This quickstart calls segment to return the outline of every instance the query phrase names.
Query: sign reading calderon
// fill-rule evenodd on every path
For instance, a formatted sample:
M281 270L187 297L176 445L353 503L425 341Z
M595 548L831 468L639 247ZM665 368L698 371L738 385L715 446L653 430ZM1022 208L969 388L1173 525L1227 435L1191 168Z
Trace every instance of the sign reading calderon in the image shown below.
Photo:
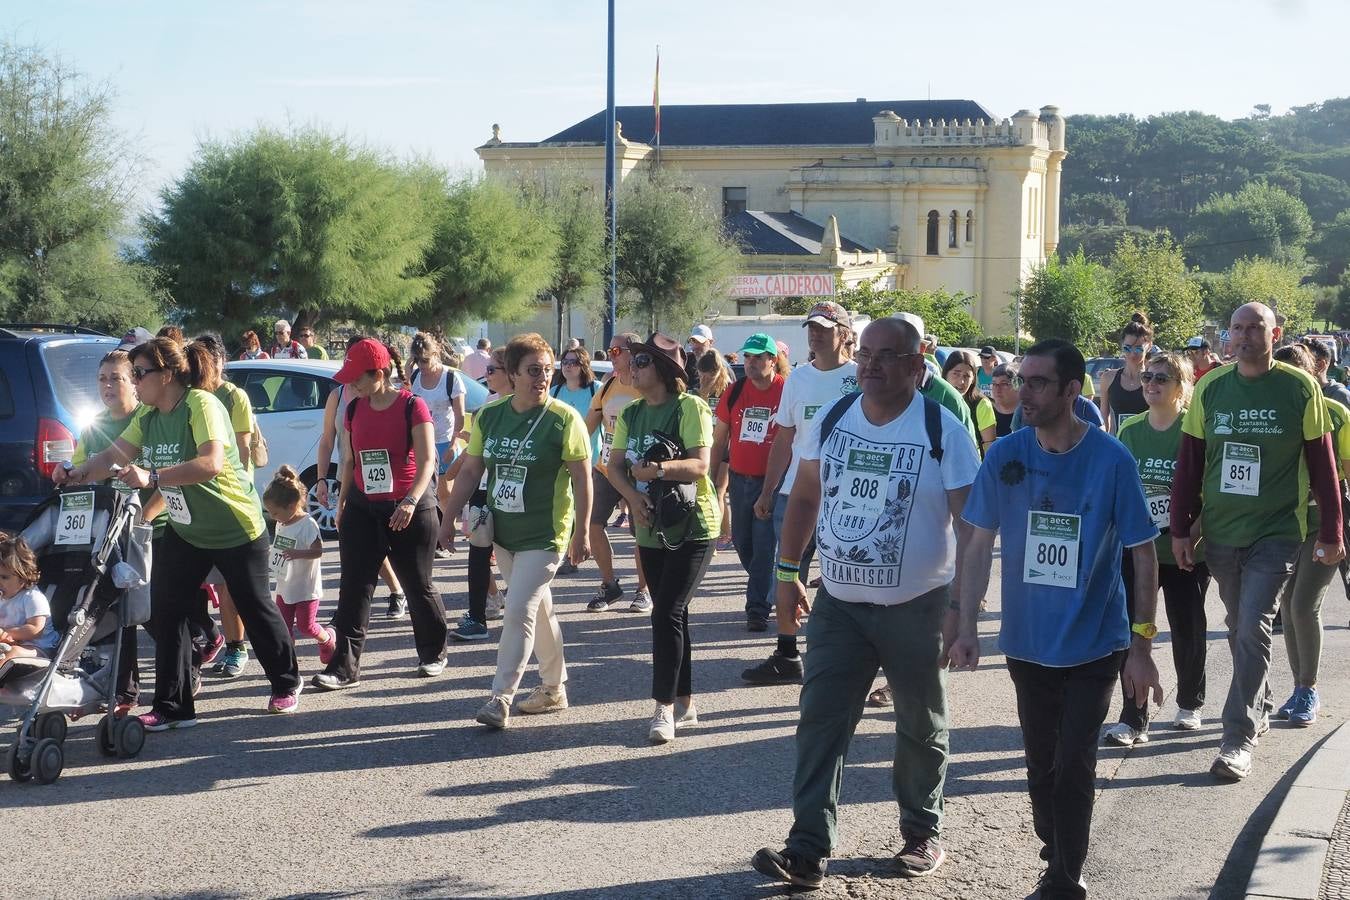
M835 296L835 277L828 273L812 274L797 274L747 275L735 276L729 280L726 290L729 298L816 296Z

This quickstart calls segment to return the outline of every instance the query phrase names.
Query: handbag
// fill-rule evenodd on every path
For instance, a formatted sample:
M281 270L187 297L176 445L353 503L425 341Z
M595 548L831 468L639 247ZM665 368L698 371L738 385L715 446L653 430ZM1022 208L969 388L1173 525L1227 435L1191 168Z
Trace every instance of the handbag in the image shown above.
M685 535L697 508L697 487L694 483L662 479L648 482L648 494L653 506L653 531L665 549L674 550L683 544L683 536L673 544L666 533L679 531ZM680 407L677 397L672 434L658 429L652 429L653 442L642 455L643 462L661 463L688 458L688 451L679 435Z
M487 501L481 506L468 506L468 540L471 546L483 548L492 547L495 539L495 526L493 513ZM551 396L545 402L540 414L535 420L518 446L510 464L515 467L521 452L544 417L552 401Z

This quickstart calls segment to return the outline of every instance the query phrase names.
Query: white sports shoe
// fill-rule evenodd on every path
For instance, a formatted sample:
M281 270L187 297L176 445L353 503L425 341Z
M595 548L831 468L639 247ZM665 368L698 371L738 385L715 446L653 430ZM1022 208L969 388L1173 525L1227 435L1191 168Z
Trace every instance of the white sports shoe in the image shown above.
M1249 750L1236 747L1225 746L1221 750L1216 760L1211 767L1211 773L1217 777L1232 780L1240 780L1250 774L1252 766L1252 756Z
M677 728L695 725L698 725L698 715L695 702L692 697L687 707L677 701L674 706L674 721Z
M1197 730L1202 727L1202 718L1197 710L1178 709L1173 725L1181 730Z
M520 712L528 714L540 714L565 709L569 706L565 687L561 685L557 687L551 688L540 685L533 689L529 695L517 703L517 708Z
M649 731L649 740L653 743L664 743L672 741L675 736L674 705L657 703Z
M1124 723L1118 723L1106 729L1105 736L1108 742L1121 746L1131 746L1135 744L1145 743L1149 740L1147 731L1139 731Z

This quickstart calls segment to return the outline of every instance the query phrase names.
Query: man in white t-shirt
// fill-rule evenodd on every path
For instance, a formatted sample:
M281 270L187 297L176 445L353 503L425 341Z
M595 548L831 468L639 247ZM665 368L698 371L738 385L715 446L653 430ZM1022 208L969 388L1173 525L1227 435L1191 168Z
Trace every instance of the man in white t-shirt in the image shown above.
M797 367L788 375L774 420L777 430L769 455L761 495L754 505L754 514L761 519L772 519L775 533L781 536L784 513L803 450L808 440L811 422L820 411L842 396L857 391L856 366L849 357L849 342L852 338L852 322L849 313L834 301L821 301L810 310L804 323L813 360L810 364ZM743 672L743 679L753 684L777 684L799 682L802 677L802 662L796 638L798 628L792 610L777 606L777 646L766 661ZM806 584L815 541L805 543L800 560L800 580Z
M959 418L915 389L924 369L919 333L907 321L885 317L866 326L856 358L861 397L843 397L814 417L786 509L777 568L779 609L811 610L807 636L811 647L800 702L793 804L794 822L783 850L761 849L753 860L757 871L800 887L818 887L837 840L837 806L845 755L879 664L893 688L896 727L893 779L904 846L893 862L902 876L930 875L946 858L939 843L948 752L945 672L947 643L955 638L959 618L951 608L957 551L953 523L963 539L968 529L959 516L980 465L977 452ZM791 563L815 532L822 584L812 607Z
M269 352L272 359L308 359L308 353L304 347L291 337L291 325L287 320L281 319L274 322L274 331L275 343Z
M481 338L477 343L477 349L466 355L460 369L467 377L476 381L485 377L487 365L492 361L491 342L488 338Z

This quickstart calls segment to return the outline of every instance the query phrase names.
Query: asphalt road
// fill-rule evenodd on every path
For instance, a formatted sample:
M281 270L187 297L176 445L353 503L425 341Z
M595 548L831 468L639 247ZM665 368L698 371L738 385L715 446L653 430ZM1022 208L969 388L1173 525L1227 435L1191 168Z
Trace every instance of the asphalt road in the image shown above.
M701 724L662 748L647 744L650 642L646 616L584 610L596 578L593 563L555 586L568 651L570 710L542 717L516 716L507 732L489 732L472 719L489 691L496 642L454 646L443 677L417 679L409 624L376 618L360 687L340 694L305 693L298 715L266 715L266 685L255 665L239 681L208 682L199 701L199 728L150 736L139 759L105 761L93 745L93 719L71 725L65 775L53 786L0 782L0 832L8 849L0 897L410 897L763 898L783 895L747 866L758 846L780 846L789 825L797 689L744 686L739 671L770 652L773 636L747 634L743 624L742 576L733 554L719 554L693 607L694 665ZM1207 773L1219 741L1215 724L1193 734L1155 727L1151 743L1129 750L1103 749L1089 880L1093 895L1129 898L1240 897L1261 838L1296 765L1343 717L1350 607L1335 584L1324 661L1322 722L1306 730L1277 727L1258 749L1254 774L1242 784L1218 784ZM953 754L947 782L946 865L933 877L909 882L891 875L888 862L900 846L890 784L893 719L887 710L868 710L853 744L844 786L840 845L819 898L1024 898L1039 874L1010 680L995 647L999 601L993 594L981 628L987 654L979 671L949 678ZM1217 715L1230 675L1218 597L1211 590L1210 714ZM437 568L451 614L463 611L463 552ZM1291 685L1278 638L1273 669L1280 702ZM323 563L330 597L336 597L337 552L332 546ZM1166 687L1174 682L1164 634L1156 652ZM311 641L300 650L306 677L319 669ZM612 529L621 556L631 552L628 538Z

